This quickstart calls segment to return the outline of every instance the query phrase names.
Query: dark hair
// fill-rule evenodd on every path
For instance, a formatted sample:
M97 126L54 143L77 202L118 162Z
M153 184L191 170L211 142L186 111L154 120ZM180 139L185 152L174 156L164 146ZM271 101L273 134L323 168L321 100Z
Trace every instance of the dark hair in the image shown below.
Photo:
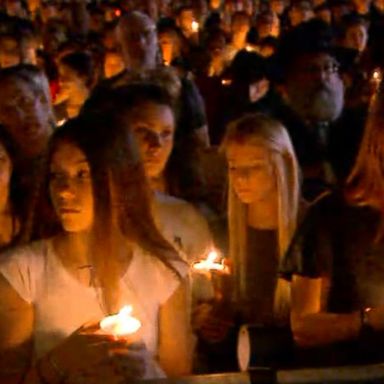
M368 20L364 17L356 14L347 14L342 17L338 30L340 37L345 37L347 32L349 28L357 26L363 26L367 29L368 29L370 24Z
M236 82L240 82L250 84L257 81L269 76L267 69L267 61L261 56L255 52L249 52L245 50L241 50L235 57L230 66L228 73L232 80Z
M22 189L20 177L20 174L17 168L18 161L17 158L16 146L12 137L4 126L0 124L0 143L4 148L11 162L12 170L9 187L9 198L11 213L13 218L12 239L8 246L11 246L25 238L26 234L25 233L28 209L29 200L27 201L26 195Z
M21 81L28 85L29 89L39 96L43 97L45 102L49 107L48 115L47 119L50 126L53 130L55 124L55 120L52 108L51 107L51 98L48 80L44 72L37 67L33 65L27 64L22 64L18 65L5 68L0 70L0 89L4 83L12 84L17 81Z
M16 44L19 58L19 62L22 63L26 61L25 54L25 49L28 43L35 41L37 33L32 23L28 20L23 19L16 17L8 17L5 22L3 27L0 30L0 45L6 40L13 40Z
M247 19L250 25L251 25L251 21L252 21L250 16L249 15L246 11L237 11L233 13L231 20L231 25L233 24L236 19Z
M82 109L81 113L89 113L102 112L113 113L116 111L120 111L115 118L124 119L123 115L144 102L151 102L169 106L173 111L175 107L175 100L169 92L163 87L157 84L149 83L143 83L139 82L128 85L119 87L112 89L111 88L96 90L85 103Z
M63 56L60 60L60 64L64 65L68 67L77 73L79 77L83 78L85 80L85 84L89 89L94 85L95 81L95 68L93 60L91 55L85 52L72 52Z
M193 12L194 10L192 6L193 5L185 4L187 5L182 5L179 7L177 9L175 13L176 17L179 17L180 16L182 12L187 11L191 11Z
M118 87L114 89L104 89L94 92L84 105L81 113L86 113L100 111L115 114L121 126L127 128L125 119L127 114L134 108L143 103L150 102L170 107L173 111L177 120L178 111L175 110L175 100L165 87L158 84L142 82L137 82L130 85ZM197 144L190 136L187 140L181 140L176 137L172 151L164 172L167 191L172 195L184 198L188 200L196 200L200 198L202 194L202 181L196 166Z

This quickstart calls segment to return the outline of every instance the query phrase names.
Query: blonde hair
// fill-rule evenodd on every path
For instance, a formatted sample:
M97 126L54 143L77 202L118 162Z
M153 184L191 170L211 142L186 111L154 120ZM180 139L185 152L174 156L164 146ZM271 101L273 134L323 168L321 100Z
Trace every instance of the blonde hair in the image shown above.
M232 123L228 126L223 142L222 147L225 151L232 142L252 144L264 147L271 154L269 158L272 163L273 171L276 178L278 214L278 253L280 262L288 247L296 228L299 202L299 169L293 147L286 129L277 121L263 114L248 114ZM236 295L238 299L242 299L245 292L246 263L247 241L247 230L246 205L240 201L234 190L231 178L229 176L228 205L229 237L229 253L235 269L235 275L238 280L236 285L237 289ZM289 307L290 297L289 286L284 286L283 281L279 280L275 302L275 315L280 318L288 315L287 311Z

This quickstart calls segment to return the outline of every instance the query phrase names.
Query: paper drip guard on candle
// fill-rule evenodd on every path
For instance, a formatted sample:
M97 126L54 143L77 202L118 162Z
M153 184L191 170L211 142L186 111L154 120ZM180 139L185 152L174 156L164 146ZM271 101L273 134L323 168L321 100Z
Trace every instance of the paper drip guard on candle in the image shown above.
M294 353L293 349L294 345L291 331L288 327L284 328L278 327L246 324L241 327L238 334L237 351L237 358L240 371L246 371L251 369L266 368L280 368L289 367L292 363Z

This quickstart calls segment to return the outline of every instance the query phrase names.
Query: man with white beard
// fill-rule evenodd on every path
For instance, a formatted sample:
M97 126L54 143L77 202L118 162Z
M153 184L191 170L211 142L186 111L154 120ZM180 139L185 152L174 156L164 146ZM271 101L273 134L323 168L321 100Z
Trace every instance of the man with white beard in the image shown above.
M333 185L346 177L353 162L360 141L362 126L361 122L363 115L360 111L344 111L344 87L340 73L340 65L337 52L332 46L332 33L329 26L319 20L313 20L302 24L294 29L283 38L278 57L279 63L283 70L284 82L283 86L284 94L284 102L276 113L276 117L285 125L289 132L303 173L303 194L308 200L312 200L319 196L329 185Z

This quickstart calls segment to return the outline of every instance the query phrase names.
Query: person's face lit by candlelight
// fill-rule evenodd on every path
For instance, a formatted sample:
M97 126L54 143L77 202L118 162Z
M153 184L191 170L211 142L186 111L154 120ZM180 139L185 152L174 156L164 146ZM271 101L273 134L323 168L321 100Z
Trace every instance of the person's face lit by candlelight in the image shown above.
M238 12L240 13L235 14L232 20L231 30L233 35L244 35L248 33L250 26L250 20L248 15L243 12Z
M158 51L158 43L155 23L145 14L136 11L121 17L117 30L117 39L121 46L123 58L125 63L125 67L134 70L150 69L155 67Z
M172 60L180 55L181 43L176 31L169 30L159 33L158 38L164 62L168 65L172 62Z
M305 0L302 0L292 6L289 12L289 17L292 28L302 23L310 20L314 17L314 13L313 8L311 3Z
M44 93L25 81L11 78L1 84L2 99L0 101L0 121L4 124L11 135L22 152L24 156L32 157L40 153L45 147L51 131L51 125L50 121L51 117L50 101Z
M165 167L172 150L174 137L175 125L175 120L173 112L169 106L165 105L156 104L152 102L144 102L132 110L129 114L127 118L130 126L135 135L139 147L140 155L144 164L144 168L146 173L149 178L156 178L160 177Z
M368 41L368 31L367 26L363 23L352 25L346 30L345 41L345 46L348 48L355 49L360 53L364 51L367 45Z
M209 0L209 8L212 10L218 10L221 6L221 2L222 4L221 0Z
M60 90L61 98L66 99L76 96L82 90L87 88L85 83L85 79L80 76L73 69L68 66L63 64L59 64L58 68L59 72L59 78Z
M20 50L19 45L16 40L10 37L3 37L0 42L0 68L5 68L20 64L21 59L20 56Z
M50 164L50 195L55 211L58 216L65 231L70 232L80 232L89 230L93 222L93 198L91 174L89 164L83 152L75 145L68 141L59 142L53 153Z
M185 35L186 36L188 37L197 31L193 31L193 27L195 20L195 16L192 8L186 8L182 10L181 10L177 18L177 23L180 28Z
M118 74L124 70L124 61L122 55L118 52L108 52L105 54L104 61L104 74L106 78L109 78L114 76Z
M266 148L257 145L238 142L231 142L226 151L228 161L230 178L233 184L234 191L243 204L249 204L257 202L269 201L274 198L277 199L276 194L276 179L273 173L273 168L271 164L269 153Z
M333 121L339 117L342 111L344 104L344 88L343 83L339 74L339 64L335 59L327 53L310 53L303 55L296 59L289 72L285 86L289 103L298 114L309 121L320 122L326 122Z
M286 6L286 2L283 0L272 0L270 3L271 10L275 13L280 16L284 13Z

